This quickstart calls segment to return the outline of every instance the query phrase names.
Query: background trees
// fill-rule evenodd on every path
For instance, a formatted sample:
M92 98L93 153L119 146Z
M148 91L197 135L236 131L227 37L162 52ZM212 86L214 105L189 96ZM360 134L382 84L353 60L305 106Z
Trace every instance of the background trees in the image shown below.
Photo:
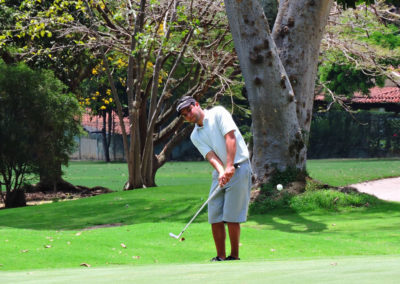
M225 19L225 8L222 2L205 1L106 1L47 1L25 0L21 1L3 1L8 9L2 9L4 18L13 23L5 27L0 38L0 44L7 47L6 53L2 53L3 59L14 54L14 59L27 58L38 67L47 62L60 66L61 73L70 74L68 70L81 70L82 78L95 75L100 83L99 90L89 83L85 86L91 91L84 96L77 91L83 105L88 100L95 103L100 110L115 104L124 137L124 146L128 161L129 177L126 185L127 189L154 185L154 177L157 170L166 160L173 147L191 131L182 121L174 116L174 100L181 95L192 95L198 99L212 93L216 95L205 100L205 105L213 104L223 94L237 91L232 85L237 74L232 42ZM254 137L253 162L257 183L263 183L277 170L281 171L290 167L304 173L306 163L308 138L312 114L314 92L320 43L333 1L285 1L267 0L261 1L271 22L267 22L257 1L226 1L226 9L241 64L253 117ZM395 24L396 18L389 9L382 8L382 21ZM344 72L345 64L329 64L320 70ZM154 153L156 143L163 145L161 153ZM345 0L339 2L343 5L355 5L355 1ZM362 30L362 26L357 30L343 32L349 36ZM129 116L129 125L123 125L122 116ZM80 76L65 76L63 80L73 83L71 78ZM369 40L381 41L373 34ZM379 63L389 71L389 64ZM333 56L331 62L338 63L338 59ZM341 38L332 37L339 44ZM379 73L388 77L390 72ZM325 79L321 79L333 82L328 75ZM331 58L327 51L325 59ZM338 44L338 50L345 50Z
M78 135L80 130L80 110L76 98L70 93L65 93L66 87L48 71L37 72L33 71L23 64L9 66L0 61L0 182L6 187L5 195L0 189L0 194L7 208L24 205L24 193L20 190L29 173L39 174L45 171L47 177L60 176L57 165L68 163L68 155L74 150L74 136Z
M33 43L27 50L30 54L37 53L52 56L53 51L82 48L101 61L102 71L108 79L108 83L116 106L124 138L124 147L127 154L129 174L126 189L155 185L154 178L156 170L165 163L172 148L190 132L190 128L183 127L183 120L175 117L174 104L177 97L184 94L194 96L199 99L213 87L217 96L207 102L211 104L223 93L231 87L232 81L230 76L233 72L235 64L232 44L225 19L224 8L220 1L123 1L53 1L43 5L33 0L26 0L19 6L16 29L7 30L5 41L19 37L35 40L50 37L52 45L45 48ZM120 82L121 71L124 75L121 84L125 85L126 109L120 100L115 82ZM154 152L154 143L163 143L162 151L157 156ZM130 119L129 125L124 126L122 118L127 113ZM57 40L61 38L68 38L69 42Z
M386 78L400 87L400 78L399 73L400 69L400 15L389 11L395 7L391 7L382 1L377 1L377 4L373 6L361 5L354 9L343 10L340 6L336 5L332 11L321 46L321 54L319 72L319 80L322 85L334 94L350 96L356 91L360 90L367 95L370 88L376 85L382 86Z

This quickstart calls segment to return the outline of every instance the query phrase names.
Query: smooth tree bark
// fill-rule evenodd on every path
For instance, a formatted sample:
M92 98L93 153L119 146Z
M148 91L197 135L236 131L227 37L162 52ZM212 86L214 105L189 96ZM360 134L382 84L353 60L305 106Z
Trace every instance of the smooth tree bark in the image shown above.
M296 111L300 127L302 131L305 143L308 144L308 138L311 124L314 96L315 84L320 46L324 31L332 5L334 1L330 0L314 1L316 0L288 1L280 1L279 11L272 34L274 40L277 46L281 60L289 77L292 87L294 91L297 105ZM299 154L299 158L303 168L305 167L307 148L303 148Z
M256 0L224 0L229 23L239 60L247 91L253 119L253 167L256 186L265 183L276 170L283 171L292 168L304 172L306 165L307 144L312 112L315 81L319 47L333 0L299 0L295 1L281 0L279 4L279 10L272 34L260 3Z

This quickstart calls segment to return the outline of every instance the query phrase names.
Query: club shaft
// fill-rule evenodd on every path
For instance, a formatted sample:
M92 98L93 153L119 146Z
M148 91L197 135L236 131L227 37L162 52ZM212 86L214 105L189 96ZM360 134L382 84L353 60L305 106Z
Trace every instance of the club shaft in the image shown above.
M192 218L187 224L178 236L178 238L180 237L189 226L195 219L200 213L202 210L209 202L221 189L219 185L218 184L212 193L200 208Z
M178 236L174 235L175 234L170 233L170 236L175 238L179 239L180 237L185 231L193 221L200 213L204 207L208 204L210 200L216 196L221 189L218 183L217 186L215 186L211 194L208 198L196 213L183 229ZM240 168L240 164L239 163L234 165L235 169Z

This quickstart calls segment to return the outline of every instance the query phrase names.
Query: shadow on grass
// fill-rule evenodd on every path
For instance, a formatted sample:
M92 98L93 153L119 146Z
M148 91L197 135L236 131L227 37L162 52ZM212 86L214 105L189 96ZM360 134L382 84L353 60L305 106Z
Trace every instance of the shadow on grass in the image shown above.
M204 202L203 189L191 188L191 193L187 195L187 188L179 187L164 187L134 191L116 192L78 200L12 209L0 210L0 227L20 228L38 230L79 230L89 227L110 224L117 224L128 225L146 223L161 223L165 222L186 224ZM292 233L310 233L321 232L327 229L327 224L318 221L318 214L323 221L325 215L341 215L341 218L358 219L373 217L379 219L388 214L400 217L400 203L382 202L373 207L358 208L345 210L346 213L328 211L322 212L310 212L303 214L288 210L275 210L263 215L250 215L250 221L257 222L260 229L275 230ZM207 222L206 208L194 222ZM311 214L314 217L308 218ZM245 225L251 226L251 223Z
M0 228L4 227L21 228L39 230L77 230L93 226L121 223L123 225L146 223L173 222L187 222L198 209L204 201L192 197L182 198L182 194L167 198L162 198L158 193L151 197L152 192L148 191L150 198L140 198L143 194L135 194L135 192L124 192L105 194L99 196L64 202L59 202L37 206L30 206L22 208L0 210ZM197 218L204 220L204 212Z
M316 221L320 216L322 220L327 220L326 216L332 215L333 218L337 217L338 219L359 221L373 218L379 221L379 219L385 219L387 216L400 218L400 203L381 201L373 207L345 208L336 211L330 210L310 211L305 214L301 214L293 210L288 209L286 210L274 210L266 214L258 215L254 215L249 218L252 221L256 222L260 228L274 230L291 233L309 233L322 232L328 229L329 226L325 223ZM306 218L312 214L313 218ZM253 227L250 224L249 227Z
M323 223L308 219L300 215L294 211L288 211L290 210L282 211L274 211L274 212L262 215L257 215L251 216L250 220L257 222L260 226L268 226L272 230L277 230L285 232L294 233L308 233L321 232L327 229L327 225Z

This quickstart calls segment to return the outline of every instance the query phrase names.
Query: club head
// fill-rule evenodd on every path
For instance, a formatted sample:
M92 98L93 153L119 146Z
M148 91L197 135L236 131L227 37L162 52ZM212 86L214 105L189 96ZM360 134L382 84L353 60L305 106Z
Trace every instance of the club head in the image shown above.
M172 233L169 233L169 236L176 239L180 239L178 238L180 237Z

